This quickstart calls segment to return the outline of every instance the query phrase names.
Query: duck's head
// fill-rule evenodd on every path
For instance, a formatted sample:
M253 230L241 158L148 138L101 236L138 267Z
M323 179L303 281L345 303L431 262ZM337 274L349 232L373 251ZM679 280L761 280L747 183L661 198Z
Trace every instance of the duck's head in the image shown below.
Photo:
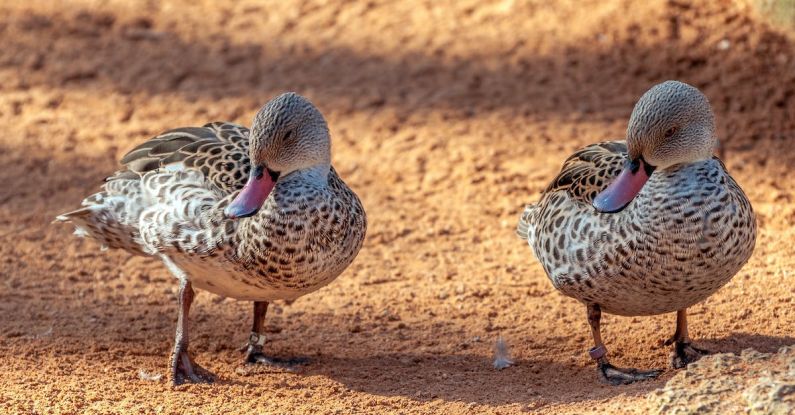
M706 96L693 86L677 81L667 81L653 87L644 94L634 107L627 130L628 161L624 169L609 186L595 197L593 205L598 211L608 213L618 212L628 205L640 191L653 172L658 169L664 170L674 166L696 162L710 158L717 144L714 116Z
M318 168L328 171L330 164L330 139L326 121L318 109L307 99L297 94L290 92L278 96L266 104L256 115L251 129L249 155L251 165L249 178L241 192L226 208L224 212L227 217L232 219L252 216L258 211L280 178L296 171Z

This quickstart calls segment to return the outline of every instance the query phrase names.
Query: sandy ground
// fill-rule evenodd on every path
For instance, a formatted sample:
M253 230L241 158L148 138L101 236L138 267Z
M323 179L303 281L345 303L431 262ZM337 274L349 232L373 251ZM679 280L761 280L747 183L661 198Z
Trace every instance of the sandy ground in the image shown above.
M795 39L761 19L744 2L705 1L694 7L683 1L384 1L238 2L231 6L211 1L72 1L68 3L31 0L0 2L0 121L5 127L0 148L0 413L537 413L646 412L652 394L674 375L669 368L659 380L621 387L601 385L586 352L591 343L583 305L554 291L528 247L512 234L519 213L552 178L569 152L590 142L622 137L634 102L651 84L677 78L700 87L713 102L729 169L751 198L761 227L755 255L728 286L691 310L691 335L705 348L734 354L748 347L767 353L795 343L795 227L792 170L795 160ZM328 118L334 141L334 165L364 202L371 223L367 240L355 263L333 284L292 304L274 306L267 321L270 350L279 356L308 356L314 362L297 373L244 367L238 347L245 342L250 323L250 304L200 292L192 311L192 347L197 361L221 376L218 384L172 388L165 380L177 313L174 281L160 263L119 252L100 252L96 243L72 238L70 227L49 225L55 215L74 207L115 168L118 157L138 142L169 128L223 119L248 124L261 104L286 89L312 98ZM647 318L606 317L603 332L616 365L667 368L668 350L659 343L674 331L673 314ZM508 341L517 366L498 372L491 368L492 347L500 334ZM139 371L164 377L159 381L141 380Z

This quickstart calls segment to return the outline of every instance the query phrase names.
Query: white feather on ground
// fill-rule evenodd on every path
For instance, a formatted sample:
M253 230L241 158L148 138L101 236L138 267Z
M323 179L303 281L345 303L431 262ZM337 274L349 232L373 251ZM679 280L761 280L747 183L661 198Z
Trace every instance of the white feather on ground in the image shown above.
M162 376L162 374L156 374L150 373L142 369L139 369L138 374L139 379L146 381L150 381L157 382L161 380Z
M494 351L494 360L493 365L495 369L500 370L511 366L515 363L511 358L509 348L506 341L500 336L497 340L495 344Z

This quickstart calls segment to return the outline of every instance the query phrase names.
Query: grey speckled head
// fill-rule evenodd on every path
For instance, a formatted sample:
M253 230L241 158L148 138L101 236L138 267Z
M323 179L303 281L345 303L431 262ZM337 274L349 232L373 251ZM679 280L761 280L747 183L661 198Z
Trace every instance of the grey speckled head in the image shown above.
M297 170L330 165L330 138L326 121L318 109L307 99L293 92L289 92L278 96L266 104L255 116L251 131L250 157L253 165L266 167L279 173L283 176Z
M630 159L635 160L642 156L648 164L662 169L679 164L693 162L710 158L717 143L714 118L708 99L696 88L685 83L677 81L666 81L653 87L644 94L637 103L632 113L627 130L627 142Z

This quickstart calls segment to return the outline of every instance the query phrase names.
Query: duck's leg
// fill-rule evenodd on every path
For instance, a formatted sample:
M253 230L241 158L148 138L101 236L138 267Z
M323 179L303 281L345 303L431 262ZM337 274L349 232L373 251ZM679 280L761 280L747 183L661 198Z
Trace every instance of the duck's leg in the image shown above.
M172 377L172 381L174 385L179 385L186 382L199 383L212 383L215 379L215 375L193 362L188 352L189 341L188 330L188 319L190 307L194 297L194 292L190 282L185 278L180 278L179 301L180 307L177 326L175 346L171 359Z
M267 356L263 353L263 347L265 343L265 335L263 329L266 314L269 303L265 301L255 301L253 309L253 322L252 329L246 351L245 362L251 364L263 364L276 366L289 369L296 365L306 363L307 359L300 358L288 359L283 359Z
M652 379L658 376L660 372L659 370L643 371L636 369L630 369L618 368L610 364L606 356L607 350L601 338L600 328L601 310L598 304L589 304L587 307L587 314L589 323L594 341L594 347L589 350L589 355L597 362L600 379L613 385L627 384L642 380Z
M668 345L674 344L674 349L671 356L671 366L677 369L682 368L708 354L708 351L692 346L688 333L687 318L687 314L686 309L677 310L677 322L675 334L664 343Z

